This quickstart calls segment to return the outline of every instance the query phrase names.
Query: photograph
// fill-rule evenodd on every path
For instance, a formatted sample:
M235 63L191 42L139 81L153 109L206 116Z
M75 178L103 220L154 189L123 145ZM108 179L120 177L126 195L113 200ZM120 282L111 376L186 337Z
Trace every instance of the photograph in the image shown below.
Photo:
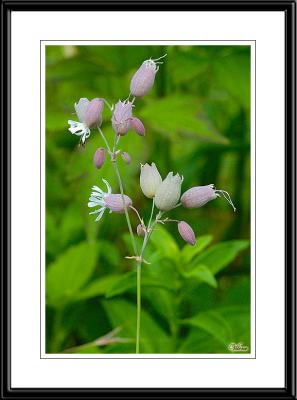
M252 144L252 45L239 43L146 44L112 43L57 42L45 45L45 148L40 149L45 155L45 228L45 307L41 311L45 316L45 353L60 356L78 355L119 356L138 354L162 355L251 356L254 341L252 327L254 312L251 305L254 282L252 240Z
M2 365L0 386L3 399L37 398L114 399L130 398L223 399L296 399L296 150L296 0L256 1L252 0L154 1L101 0L21 1L3 0L2 14L3 48L3 86L1 151L3 159L2 255L1 295L3 300L1 339Z

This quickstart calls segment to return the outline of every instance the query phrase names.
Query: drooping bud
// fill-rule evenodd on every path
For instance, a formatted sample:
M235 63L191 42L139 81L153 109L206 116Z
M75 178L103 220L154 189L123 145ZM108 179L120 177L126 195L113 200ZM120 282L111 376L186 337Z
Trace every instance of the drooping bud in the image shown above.
M95 153L93 159L94 166L98 169L100 169L103 165L105 161L106 155L105 149L103 148L98 148Z
M141 97L147 94L154 84L155 76L159 68L158 64L162 64L157 60L159 60L167 55L165 55L157 59L153 59L145 60L140 67L133 76L131 80L130 87L130 94L136 97Z
M119 101L115 106L112 117L112 126L115 133L119 135L125 135L128 131L129 130L132 117L132 103L128 101L123 102Z
M211 185L193 187L188 190L182 195L181 200L182 205L186 208L197 208L201 207L210 201L220 196L220 193L224 197L233 208L234 212L236 209L234 205L228 192L221 190L216 189L213 184L209 184Z
M104 107L104 100L97 98L93 99L90 101L86 98L81 98L78 103L75 104L75 109L80 122L84 123L88 128L93 128L101 125L102 121L102 111Z
M123 151L121 154L122 159L123 159L126 164L130 164L132 160L131 157L127 152Z
M90 128L94 128L100 126L102 122L102 112L104 105L104 100L102 99L96 98L90 101L86 98L82 98L74 105L76 113L80 122L69 120L67 121L70 126L68 130L73 134L80 137L80 143L85 144L86 140L91 134Z
M178 173L174 176L171 171L164 180L158 187L156 191L155 198L155 204L158 209L162 211L167 211L175 207L179 200L181 192L181 185L184 177L180 177Z
M196 241L195 233L194 232L190 225L184 221L180 221L179 223L178 221L178 230L180 234L180 235L183 239L185 241L191 245L195 245Z
M201 207L207 203L208 202L218 197L218 196L215 191L214 185L212 184L210 185L193 187L188 190L182 195L181 200L182 205L186 208L197 208Z
M85 114L90 102L87 98L80 98L78 102L79 103L75 103L74 106L77 116L80 122L84 122L84 120Z
M96 98L89 102L88 106L85 113L83 122L90 128L93 128L100 127L102 123L102 113L104 106L104 102L102 99Z
M112 211L118 213L124 213L125 211L125 205L127 210L129 210L129 206L132 205L132 201L128 196L124 195L123 194L124 200L124 202L121 194L110 194L105 197L104 198L105 206Z
M146 163L145 165L141 165L140 182L140 186L145 196L149 198L153 198L155 196L157 189L160 185L162 183L162 179L160 174L154 162L150 165Z
M131 129L132 127L136 133L141 136L145 136L145 128L141 120L135 117L130 120Z
M145 229L142 224L138 224L137 229L137 235L141 237L144 237L146 232Z

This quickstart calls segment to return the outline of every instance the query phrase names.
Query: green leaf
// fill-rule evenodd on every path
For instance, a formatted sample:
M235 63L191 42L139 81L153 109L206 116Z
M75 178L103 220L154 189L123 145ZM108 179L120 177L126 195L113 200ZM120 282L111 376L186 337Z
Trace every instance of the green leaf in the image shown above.
M249 242L246 240L235 240L233 241L223 242L213 246L198 256L191 264L189 268L190 270L195 268L197 264L201 264L206 266L209 268L213 275L217 274L221 270L233 261L240 251L244 250L249 246Z
M204 265L199 265L190 271L188 271L183 274L185 278L192 279L198 279L198 281L207 283L209 285L215 288L217 288L217 282L213 274L209 269L209 268Z
M128 291L132 289L136 290L136 271L132 271L125 274L112 285L107 292L106 295L107 298L113 297ZM170 286L161 280L156 277L148 275L143 269L141 279L141 283L142 287L156 287L163 288L169 290L173 290Z
M250 49L247 47L244 51L228 54L222 57L218 57L213 65L215 75L215 79L219 88L224 88L240 103L248 108L250 104Z
M212 240L212 236L210 235L203 235L205 236L198 237L196 245L194 246L185 245L181 251L181 260L182 260L184 264L186 264L190 261L206 247L207 247Z
M211 335L217 340L226 345L231 342L232 336L232 331L226 319L218 312L214 310L212 310L205 312L201 313L189 319L184 319L186 320L181 321L182 324L197 327L207 332Z
M110 290L113 285L120 280L121 280L122 276L120 275L109 275L95 280L91 282L88 286L79 291L75 296L73 300L77 301L78 300L84 300L86 299L104 295Z
M177 256L179 253L179 249L177 244L175 240L169 232L163 227L159 225L158 225L152 234L150 240L153 244L154 246L163 256L176 261Z
M63 304L74 298L75 294L84 286L91 276L96 266L96 262L98 253L98 245L89 243L82 243L75 246L73 246L59 257L56 261L49 266L46 272L46 285L47 301L49 305L58 306L59 304Z
M227 144L228 140L214 128L209 120L203 115L201 106L195 96L188 96L183 94L182 96L173 96L162 99L155 99L147 104L141 111L141 116L151 128L169 138L176 138L176 134L183 133L192 134L207 141L211 141L216 143Z
M141 314L140 353L169 353L172 351L170 338L165 332L146 311L147 310L142 309ZM102 301L102 303L113 327L121 326L123 328L121 332L121 337L130 338L134 339L136 331L136 306L128 301L116 299ZM135 343L131 349L131 345L126 346L131 352L135 352Z

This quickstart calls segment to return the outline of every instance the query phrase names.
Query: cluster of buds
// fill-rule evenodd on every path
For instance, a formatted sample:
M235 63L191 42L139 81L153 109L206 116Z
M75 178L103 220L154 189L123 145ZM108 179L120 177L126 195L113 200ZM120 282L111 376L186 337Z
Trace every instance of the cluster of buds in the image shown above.
M120 100L115 105L111 120L113 129L116 134L122 136L126 135L130 128L134 129L134 130L138 135L143 136L145 135L145 128L143 124L140 119L132 116L133 103L127 100L123 102Z
M193 187L189 189L181 195L181 188L183 180L183 177L178 174L175 175L170 171L164 180L163 180L155 164L156 163L141 165L140 180L140 186L144 195L149 198L154 199L155 206L162 212L168 211L180 205L186 208L192 209L201 207L210 201L215 199L221 195L230 203L234 210L236 210L227 191L216 189L213 184ZM192 245L196 243L195 235L190 225L184 221L176 221L178 224L178 230L182 238L188 243Z

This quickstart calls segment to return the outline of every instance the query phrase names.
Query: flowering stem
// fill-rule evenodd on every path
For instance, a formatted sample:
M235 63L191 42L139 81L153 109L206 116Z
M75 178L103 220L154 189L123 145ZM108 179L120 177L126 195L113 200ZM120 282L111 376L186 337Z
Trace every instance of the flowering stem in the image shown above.
M116 147L119 141L119 137L115 136L114 146L113 148L112 159L114 168L118 182L123 202L125 215L129 231L133 250L136 256L138 255L138 252L133 232L130 219L126 205L124 197L124 191L122 182L120 174L118 169L116 155Z
M116 158L113 162L114 168L117 178L120 189L121 194L124 206L124 210L127 223L130 235L132 245L135 255L139 254L138 253L134 236L132 228L130 219L126 205L124 197L124 193L123 186L121 178L117 165Z
M153 231L154 226L158 223L158 221L162 216L162 212L158 213L154 222L151 224L153 214L154 210L154 200L153 198L152 207L150 218L146 231L144 238L139 258L139 260L137 263L137 309L136 344L136 354L140 353L139 352L140 337L141 315L141 270L142 262L146 246L147 246L150 237Z

